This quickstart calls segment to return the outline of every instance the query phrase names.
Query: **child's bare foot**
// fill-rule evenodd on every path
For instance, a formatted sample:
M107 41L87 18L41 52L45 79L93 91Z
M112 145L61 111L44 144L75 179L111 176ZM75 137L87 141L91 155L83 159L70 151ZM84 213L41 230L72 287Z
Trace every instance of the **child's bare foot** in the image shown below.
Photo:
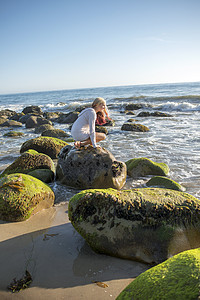
M80 148L81 146L81 142L80 141L76 141L74 144L75 148Z

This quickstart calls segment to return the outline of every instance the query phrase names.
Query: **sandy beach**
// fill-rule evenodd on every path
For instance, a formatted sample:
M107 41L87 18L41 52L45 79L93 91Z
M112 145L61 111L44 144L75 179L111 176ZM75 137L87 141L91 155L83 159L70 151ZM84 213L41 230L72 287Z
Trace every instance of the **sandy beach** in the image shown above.
M11 299L93 299L115 299L120 292L138 275L148 269L147 265L140 263L99 254L93 252L80 235L75 231L68 218L67 209L67 204L41 211L26 221L17 223L11 223L0 221L0 254L0 299L4 300ZM26 269L30 272L33 280L29 288L13 293L6 288L12 282L14 278L19 279L23 277ZM92 281L100 281L106 283L108 287L102 288Z

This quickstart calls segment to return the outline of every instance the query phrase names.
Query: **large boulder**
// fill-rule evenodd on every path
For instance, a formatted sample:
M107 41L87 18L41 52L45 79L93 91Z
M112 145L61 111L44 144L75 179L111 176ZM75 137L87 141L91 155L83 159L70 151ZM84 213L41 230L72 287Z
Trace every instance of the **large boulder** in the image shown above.
M29 140L23 143L20 150L20 153L22 153L30 149L32 149L37 151L40 153L42 153L46 154L53 159L57 158L58 155L60 151L64 146L69 145L64 141L56 138L50 137L41 137L41 136L34 139Z
M92 248L97 252L128 259L142 261L150 264L159 263L176 254L182 251L193 248L200 247L200 200L186 193L167 189L149 188L137 188L139 189L117 191L113 189L97 190L85 190L77 194L70 199L68 210L70 219L74 227L83 237Z
M81 189L90 188L106 188L110 187L118 189L121 189L125 183L126 179L126 166L124 162L117 161L113 155L107 150L103 148L94 148L90 146L86 148L84 147L77 149L75 147L67 146L63 148L59 156L56 173L58 178L62 183L67 185L73 187Z
M160 163L154 162L151 160L147 158L141 157L143 158L137 158L131 159L126 162L127 168L127 173L129 176L134 178L141 177L149 175L154 175L167 176L169 172L169 166L164 163Z
M0 125L3 127L22 127L22 123L17 121L11 120L5 120L5 122Z
M37 134L39 134L43 132L44 131L54 129L53 125L47 124L43 124L45 125L41 125L38 127L36 127L34 132Z
M175 299L186 300L190 300L199 299L200 293L200 248L196 249L185 251L150 269L141 274L128 285L120 294L116 299L119 300L131 300L135 299L139 300L150 299L160 299L171 300Z
M47 208L53 206L55 197L53 192L50 187L38 179L28 175L19 173L14 173L0 178L0 219L7 221L21 221L25 220L42 209Z
M45 154L41 153L36 152L38 151L32 150L28 150L28 151L24 153L19 157L10 165L6 168L2 174L2 175L14 173L22 173L26 174L34 170L39 169L48 169L55 173L55 167L53 162L51 158Z

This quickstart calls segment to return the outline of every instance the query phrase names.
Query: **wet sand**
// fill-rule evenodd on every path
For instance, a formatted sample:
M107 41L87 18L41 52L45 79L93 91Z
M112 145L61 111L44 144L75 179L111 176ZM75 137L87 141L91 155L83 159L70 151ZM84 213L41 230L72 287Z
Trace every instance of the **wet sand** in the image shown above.
M115 299L122 290L138 275L148 269L147 265L140 263L116 258L95 253L85 242L83 238L75 231L68 218L67 209L67 204L42 211L26 221L17 223L0 222L0 300L15 299L30 299L52 299L56 300L65 299L93 299L97 300L108 299ZM14 278L19 279L23 277L27 268L32 276L33 280L29 288L15 293L10 292L7 288ZM105 283L109 286L105 288L100 287L91 281L100 281Z

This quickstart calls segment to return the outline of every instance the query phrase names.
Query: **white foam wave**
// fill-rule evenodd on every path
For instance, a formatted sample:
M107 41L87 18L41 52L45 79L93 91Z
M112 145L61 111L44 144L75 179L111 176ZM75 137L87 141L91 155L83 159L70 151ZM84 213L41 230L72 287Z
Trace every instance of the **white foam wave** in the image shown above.
M194 104L186 102L179 103L175 102L171 102L169 101L164 104L158 105L156 108L160 110L171 111L185 111L183 112L192 111L200 111L200 104Z

